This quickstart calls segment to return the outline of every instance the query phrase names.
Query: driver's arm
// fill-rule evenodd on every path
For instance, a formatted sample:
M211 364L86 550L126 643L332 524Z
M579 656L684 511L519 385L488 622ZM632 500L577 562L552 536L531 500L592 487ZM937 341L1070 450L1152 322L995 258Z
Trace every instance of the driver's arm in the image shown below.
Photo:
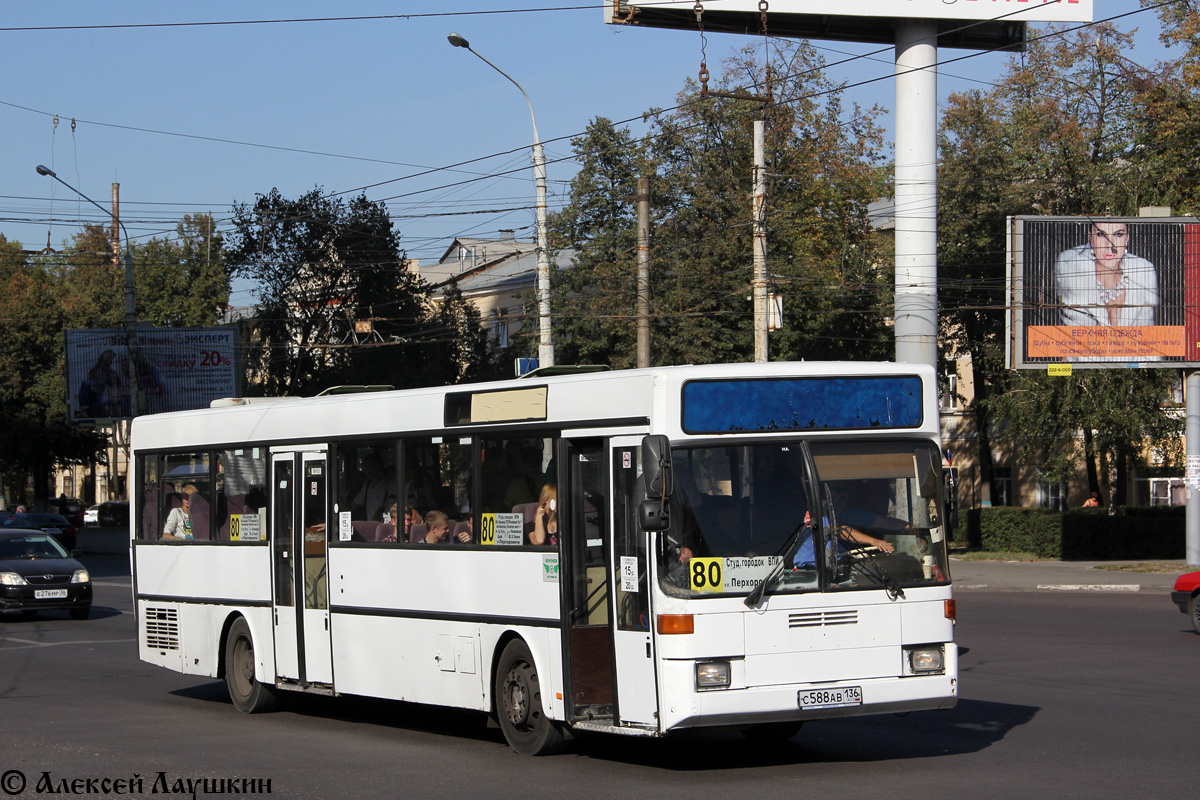
M890 553L894 551L894 546L885 540L874 537L855 528L847 525L840 526L839 535L845 540L864 546L873 546L886 553Z

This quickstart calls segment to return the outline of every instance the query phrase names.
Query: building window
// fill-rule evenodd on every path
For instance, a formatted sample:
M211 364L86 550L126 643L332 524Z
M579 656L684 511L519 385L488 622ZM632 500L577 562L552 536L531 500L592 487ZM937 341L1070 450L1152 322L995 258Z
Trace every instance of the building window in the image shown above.
M1066 494L1064 482L1058 481L1049 481L1039 477L1037 484L1037 507L1061 512L1065 510L1065 498Z
M492 311L494 317L492 329L493 335L493 342L497 348L502 349L509 347L509 321L505 315L499 310Z
M993 467L992 476L992 506L1012 506L1012 471L1010 467Z
M958 376L956 371L952 370L946 372L947 386L946 391L942 398L942 411L955 411L959 409L958 392Z

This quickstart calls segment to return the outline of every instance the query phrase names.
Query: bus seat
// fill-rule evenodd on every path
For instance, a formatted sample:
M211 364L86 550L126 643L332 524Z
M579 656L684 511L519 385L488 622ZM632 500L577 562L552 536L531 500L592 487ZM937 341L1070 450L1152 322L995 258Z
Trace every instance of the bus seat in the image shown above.
M239 515L247 513L254 513L244 503L245 494L230 495L226 500L227 507L218 531L217 539L221 541L229 541L229 533L230 519L232 515Z
M381 523L369 520L355 520L351 523L353 532L366 541L376 541L376 533L377 529Z
M458 539L458 535L463 532L466 532L473 535L470 522L465 520L456 523L452 530L452 537L457 543Z
M198 491L189 495L189 517L191 524L193 539L198 540L207 540L211 539L210 526L210 504Z
M376 528L373 541L381 542L388 541L395 541L395 534L396 530L395 526L390 523L379 523Z
M147 485L144 491L142 510L142 528L138 534L139 538L149 540L157 539L161 533L158 524L157 487L153 485Z
M523 514L523 519L525 523L533 522L539 505L537 501L521 504L512 507L512 513L519 513Z
M421 542L428 533L428 526L423 523L412 524L410 528L409 539L410 542Z

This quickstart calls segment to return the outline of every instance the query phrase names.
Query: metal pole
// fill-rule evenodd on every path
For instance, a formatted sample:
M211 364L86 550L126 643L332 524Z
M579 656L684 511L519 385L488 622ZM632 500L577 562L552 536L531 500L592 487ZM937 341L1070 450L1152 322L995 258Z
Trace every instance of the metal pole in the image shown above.
M532 158L534 166L536 186L537 268L537 289L539 308L539 367L554 366L554 351L550 323L550 272L547 246L548 240L546 217L546 172L544 154L538 133L532 104L524 88L513 78L472 48L467 40L456 33L448 35L448 40L453 46L467 49L510 81L522 94L528 105L533 125L534 140Z
M936 65L937 61L936 26L928 20L901 21L896 28L895 221L895 332L897 361L937 365L937 261L936 158L937 94Z
M536 248L537 264L537 291L539 303L539 368L553 366L555 362L551 328L550 283L550 268L547 245L548 241L546 187L546 170L543 149L537 138L535 122L534 129L535 142L533 148L533 157L536 185L536 214L537 236Z
M765 199L766 189L765 171L764 120L755 120L753 124L753 267L752 287L754 324L754 362L768 362L768 330L767 291L768 285L766 265Z
M642 369L650 366L649 283L649 177L639 177L637 201L638 225L637 260L637 366Z
M140 360L136 332L136 317L134 299L133 265L128 232L120 221L118 204L119 184L113 184L112 192L113 200L112 215L114 226L113 237L115 241L118 237L118 230L124 231L125 237L124 270L126 313L126 330L127 352L130 360L131 416L140 415L142 407L137 372L137 366ZM101 205L57 176L55 172L42 165L37 165L36 170L39 174L51 177L102 211L106 211Z
M1200 371L1191 371L1186 374L1185 383L1185 472L1187 495L1185 514L1186 562L1189 566L1200 566Z

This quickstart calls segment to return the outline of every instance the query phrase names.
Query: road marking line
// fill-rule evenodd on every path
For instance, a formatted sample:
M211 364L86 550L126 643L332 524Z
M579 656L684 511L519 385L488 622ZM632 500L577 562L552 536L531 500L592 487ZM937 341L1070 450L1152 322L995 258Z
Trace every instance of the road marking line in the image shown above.
M79 640L59 642L41 642L13 637L0 637L0 641L16 643L30 647L52 647L72 645L99 644L120 643L137 642L136 638L128 639L106 640ZM10 649L19 649L17 648L7 648Z
M1135 592L1140 591L1140 584L1056 584L1054 585L1037 585L1038 590L1083 591L1131 592Z

